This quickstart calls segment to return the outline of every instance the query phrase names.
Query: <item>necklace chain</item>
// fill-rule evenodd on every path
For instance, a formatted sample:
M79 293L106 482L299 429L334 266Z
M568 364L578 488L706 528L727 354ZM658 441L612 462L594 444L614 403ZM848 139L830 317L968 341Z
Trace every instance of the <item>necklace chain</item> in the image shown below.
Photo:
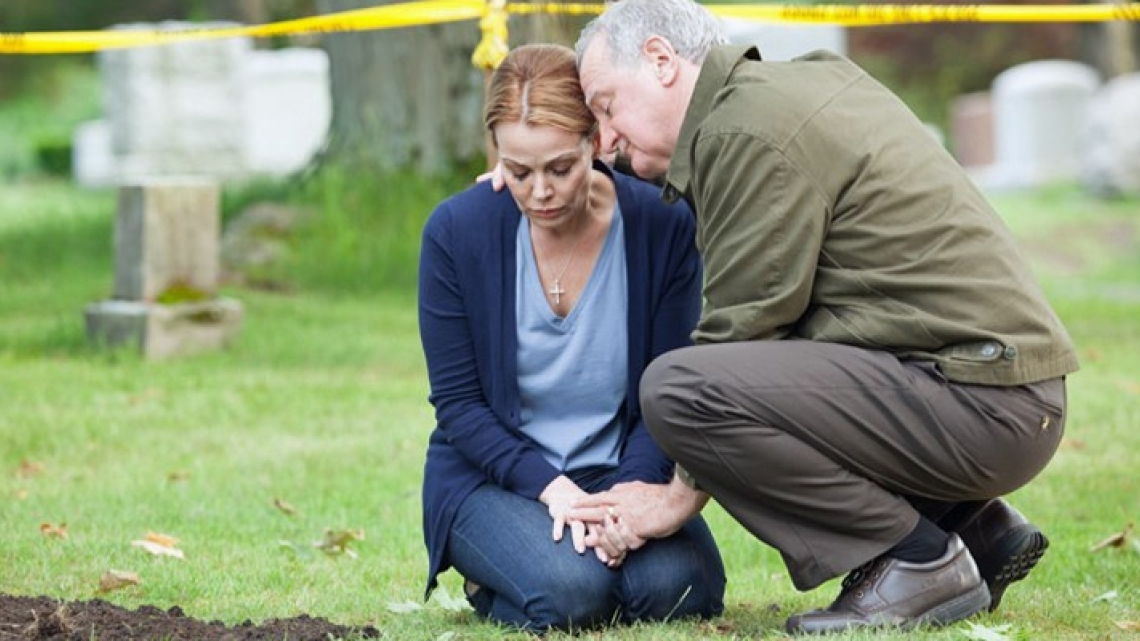
M554 278L553 282L547 291L554 299L555 305L560 305L561 297L567 291L562 287L561 280L576 255L576 251L583 238L586 236L586 232L581 232L571 249L568 257L562 268ZM543 249L543 253L550 258L550 254L538 242L537 235L531 234L538 246Z

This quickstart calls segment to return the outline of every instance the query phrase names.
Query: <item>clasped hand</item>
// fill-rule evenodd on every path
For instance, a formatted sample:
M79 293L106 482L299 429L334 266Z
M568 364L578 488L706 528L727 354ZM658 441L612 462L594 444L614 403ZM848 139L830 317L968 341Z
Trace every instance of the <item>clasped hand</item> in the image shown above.
M639 548L643 541L634 546L629 545L622 537L618 521L614 514L606 514L591 523L568 516L576 504L591 497L566 476L561 475L551 482L540 495L539 500L546 505L552 520L552 538L556 543L562 540L565 529L569 527L573 546L579 554L584 554L588 548L592 549L599 560L611 568L621 566L629 550Z

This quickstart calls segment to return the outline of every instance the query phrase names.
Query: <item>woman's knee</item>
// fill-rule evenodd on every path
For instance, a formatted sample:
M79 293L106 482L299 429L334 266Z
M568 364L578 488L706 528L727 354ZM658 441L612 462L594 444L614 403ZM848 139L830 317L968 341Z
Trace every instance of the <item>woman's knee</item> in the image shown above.
M594 578L552 575L548 584L544 586L529 599L522 609L526 614L533 629L540 630L554 629L563 630L575 630L589 628L610 622L615 618L619 605L614 582L600 582Z
M661 577L662 582L654 586L646 586L631 591L625 598L625 618L630 621L661 621L692 618L709 618L723 613L723 599L725 588L724 572L711 572L704 568L692 567L678 567L666 577Z
M711 617L722 613L726 581L723 563L707 525L698 517L686 525L684 529L673 537L654 542L644 550L648 555L633 562L623 573L623 598L627 620L664 620L694 617Z

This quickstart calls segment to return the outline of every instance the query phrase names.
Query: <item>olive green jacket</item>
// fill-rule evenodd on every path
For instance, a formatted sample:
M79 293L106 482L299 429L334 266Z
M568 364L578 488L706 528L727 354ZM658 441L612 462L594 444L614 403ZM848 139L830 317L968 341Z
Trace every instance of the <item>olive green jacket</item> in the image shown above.
M703 64L665 182L664 198L686 197L698 215L697 242L705 264L704 306L694 337L698 343L778 339L807 339L890 351L905 359L935 360L950 381L1015 386L1065 375L1079 367L1071 341L1043 294L1011 234L963 170L898 98L846 58L820 51L789 62L761 62L756 48L730 47L716 47Z

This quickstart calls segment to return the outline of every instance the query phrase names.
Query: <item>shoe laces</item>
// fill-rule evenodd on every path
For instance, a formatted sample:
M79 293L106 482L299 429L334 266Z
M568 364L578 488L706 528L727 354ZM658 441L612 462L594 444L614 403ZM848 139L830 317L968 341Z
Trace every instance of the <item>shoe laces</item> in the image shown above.
M860 586L871 576L872 570L878 560L875 559L860 566L851 571L843 580L841 584L841 595L845 594L856 589Z

